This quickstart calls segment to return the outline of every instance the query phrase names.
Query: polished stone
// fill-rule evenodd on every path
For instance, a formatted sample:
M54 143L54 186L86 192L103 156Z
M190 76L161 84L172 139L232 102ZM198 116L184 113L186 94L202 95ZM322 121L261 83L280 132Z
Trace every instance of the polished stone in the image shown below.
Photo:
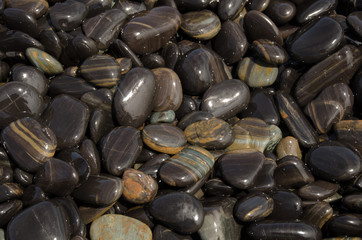
M239 220L243 222L251 222L261 220L268 216L268 215L272 213L274 206L274 202L271 197L264 193L252 193L240 198L234 207L234 216Z
M39 49L35 48L27 48L25 53L29 61L39 69L43 72L48 75L55 75L63 72L63 68L61 64L52 56L45 52Z
M221 24L220 20L216 14L209 10L205 9L200 11L191 11L184 14L182 16L181 28L185 33L187 35L198 40L207 40L211 39L218 34L221 28Z

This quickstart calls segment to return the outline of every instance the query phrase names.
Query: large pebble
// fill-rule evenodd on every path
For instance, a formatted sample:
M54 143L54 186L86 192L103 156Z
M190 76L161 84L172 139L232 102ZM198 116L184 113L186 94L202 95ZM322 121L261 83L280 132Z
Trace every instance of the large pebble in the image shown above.
M216 14L209 10L205 9L206 10L188 12L182 15L181 29L189 36L199 40L207 40L211 39L218 34L221 28L221 24L220 20Z
M43 72L49 75L55 75L63 72L63 68L61 64L52 56L45 52L39 49L35 48L27 48L25 53L28 58L30 62Z

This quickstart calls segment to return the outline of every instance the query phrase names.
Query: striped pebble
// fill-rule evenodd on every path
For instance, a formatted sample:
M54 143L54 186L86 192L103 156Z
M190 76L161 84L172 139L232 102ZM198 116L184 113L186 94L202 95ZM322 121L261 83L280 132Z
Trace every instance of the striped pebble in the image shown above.
M97 87L103 87L110 88L116 85L120 79L122 71L121 66L114 58L106 55L97 55L90 57L85 60L80 67L80 73L84 79L91 83Z
M183 187L189 186L195 183L204 176L210 171L214 164L214 158L211 153L203 148L196 146L190 146L183 149L180 153L175 155L164 163L159 170L159 175L162 181L172 186Z
M63 72L63 68L60 62L53 57L47 53L39 49L35 48L27 48L25 53L29 61L35 66L43 72L49 75L54 75L59 74Z

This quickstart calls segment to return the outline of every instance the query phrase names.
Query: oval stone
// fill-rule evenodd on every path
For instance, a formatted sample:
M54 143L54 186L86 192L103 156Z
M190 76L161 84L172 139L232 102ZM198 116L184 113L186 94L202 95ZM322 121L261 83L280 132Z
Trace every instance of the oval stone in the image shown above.
M288 55L284 48L283 48L276 43L271 41L267 39L261 39L253 41L251 48L255 51L256 55L264 61L271 64L276 65L278 65L286 63L288 59Z
M299 4L298 3L298 7L297 12L295 18L298 24L304 24L314 19L316 19L320 16L325 15L331 12L336 9L338 1L334 0L313 0L315 1L310 0L306 0Z
M142 54L155 52L165 45L177 31L181 24L181 18L180 14L177 9L167 6L162 6L154 8L149 12L143 16L133 18L133 19L126 24L123 28L122 36L122 40L129 46L131 50L137 54Z
M90 229L90 236L92 240L101 240L99 239L108 240L115 240L120 239L121 236L123 239L142 240L152 240L152 232L150 228L145 224L138 220L133 218L118 214L107 214L98 218L92 222Z
M240 112L246 107L248 103L250 98L250 94L249 89L246 84L236 79L231 79L223 81L212 86L204 93L201 104L201 110L211 113L215 117L220 118L225 120L230 118L234 116Z
M335 20L329 17L322 17L322 18L304 26L299 29L288 39L287 46L288 51L293 59L300 62L305 63L315 63L322 60L329 55L335 51L340 44L343 39L343 30L340 24Z
M199 40L208 40L212 38L217 35L221 28L221 24L220 20L216 14L209 10L205 9L206 10L188 12L182 15L181 29L189 36Z
M155 102L153 110L156 111L162 111L171 110L176 111L180 107L182 100L183 93L182 88L181 82L178 76L172 69L168 68L157 68L152 70L156 78L157 82L157 86L155 98Z
M52 80L49 85L48 95L52 97L54 97L61 94L67 94L72 96L76 98L79 98L84 94L88 92L96 90L96 88L84 80L85 79L65 75L61 75L52 79Z
M253 42L254 40L263 39L268 39L277 43L282 46L283 44L283 40L278 28L268 16L261 12L256 10L252 10L247 12L244 19L244 28L246 32L246 36L248 37L249 42Z
M168 154L176 154L182 150L187 141L186 137L183 131L177 127L169 124L150 124L145 126L142 132L142 137L143 141L147 146L156 151Z
M78 183L79 179L78 173L77 173L76 169L69 164L59 159L52 158L39 168L34 177L34 183L40 187L46 192L52 194L56 196L66 196L70 194L74 189Z
M121 179L117 177L106 175L91 175L87 180L72 192L72 196L76 199L82 202L94 205L102 206L110 204L116 201L121 197L123 190L123 183Z
M134 68L128 72L118 86L116 92L114 96L114 108L116 117L119 124L125 126L132 126L137 128L141 126L150 115L152 111L154 103L154 99L157 87L157 81L153 73L149 70L145 68Z
M47 93L48 87L48 83L49 81L41 71L34 67L30 66L22 65L24 66L18 66L14 68L13 67L12 75L12 79L13 81L22 82L27 84L33 87L39 92L41 96L43 96Z
M42 123L51 129L57 137L58 149L72 147L80 143L85 135L86 130L90 114L89 109L84 103L77 99L68 95L59 95L52 100L47 109L43 112L42 119Z
M49 9L49 5L47 1L45 0L10 0L6 2L7 7L12 8L16 8L21 9L27 12L34 14L35 18L38 18L45 14Z
M47 53L39 49L35 48L27 48L25 53L29 61L35 66L43 72L49 75L54 75L59 74L63 72L63 68L61 64L53 57Z
M42 126L39 122L31 118L24 118L13 122L1 132L2 142L8 153L19 167L26 171L33 172L37 170L42 165L52 157L53 157L57 146L57 142L55 134L47 127Z
M195 232L199 230L203 224L204 218L204 211L201 202L194 197L186 193L178 192L166 194L155 199L151 204L149 209L150 213L156 220L160 221L163 225L167 226L176 231L183 234L190 234Z
M278 75L278 69L276 65L271 64L264 62L257 58L246 57L241 60L238 64L236 69L238 77L243 81L250 87L266 87L272 85L275 81Z
M107 171L109 173L116 176L120 176L126 168L133 167L134 164L142 149L142 142L140 132L136 129L132 127L118 127L110 131L107 135L102 141L101 145L102 157L102 162L104 167Z
M43 110L43 99L40 95L36 89L24 83L18 82L10 82L0 86L0 129L5 128L9 124L14 121L26 117L31 117L35 119L39 118L39 117Z
M266 194L262 192L263 193L250 194L245 197L238 200L234 207L234 216L239 220L243 222L248 222L260 220L265 218L266 217L273 211L274 203L272 198Z
M8 239L16 240L37 239L49 239L47 238L62 240L66 240L70 238L71 232L68 216L63 208L51 202L47 201L43 201L26 209L14 217L10 222L7 227L7 235Z
M241 11L244 7L247 2L246 0L225 0L218 3L218 7L217 11L218 15L221 20L225 21L229 19L235 18Z
M315 201L316 200L322 200L327 198L331 196L337 192L339 188L339 185L322 180L318 180L316 181L308 184L300 188L299 187L298 194L303 199Z
M277 26L282 26L289 22L291 20L292 20L296 13L296 8L295 4L291 1L287 0L272 0L264 12Z
M337 145L331 142L320 146L317 146L311 149L306 156L306 161L309 166L311 170L316 176L320 177L329 181L343 181L351 179L355 176L360 172L361 159L358 155L348 148L338 143Z
M175 155L169 159L165 161L158 171L159 175L163 182L164 182L171 186L186 187L196 183L199 180L205 176L212 168L214 164L214 158L211 153L204 149L200 147L194 146L190 146L183 149L180 153Z
M239 189L247 189L252 187L256 178L258 174L261 170L264 163L265 159L264 155L260 152L256 150L252 149L244 149L242 150L230 151L220 156L218 160L221 173L223 179L230 185Z
M234 140L234 135L230 126L227 122L217 118L211 118L213 119L199 121L191 124L187 126L184 132L188 142L208 149L222 149L231 145Z
M148 175L140 171L133 169L127 169L124 173L122 178L124 187L123 192L123 197L128 201L135 204L144 204L149 202L153 200L157 193L158 189L158 185L155 179Z
M39 35L39 30L37 22L33 14L30 13L18 8L6 8L3 12L3 19L6 25L10 28L14 30L18 30L22 32L26 33L33 37L37 37L38 33Z

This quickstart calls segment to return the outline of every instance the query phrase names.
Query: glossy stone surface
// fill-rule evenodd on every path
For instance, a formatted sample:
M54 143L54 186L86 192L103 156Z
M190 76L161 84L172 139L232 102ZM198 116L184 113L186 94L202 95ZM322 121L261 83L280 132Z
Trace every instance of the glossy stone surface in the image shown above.
M23 205L22 201L18 200L12 200L0 204L0 225L3 226L7 224L21 209L22 211ZM5 240L5 236L1 239Z
M43 110L43 100L39 93L32 87L24 83L18 82L10 82L0 86L0 127L1 129L5 128L9 124L14 121L26 117L31 117L35 119L39 118L39 117Z
M150 228L145 224L133 218L122 215L116 214L106 214L99 218L94 221L91 225L90 232L90 236L92 240L100 239L109 240L113 240L120 239L121 235L123 239L146 240L152 240L152 232Z
M124 186L123 193L123 197L128 201L132 203L139 204L143 204L152 201L155 197L157 193L158 187L156 180L149 175L137 170L133 169L127 169L124 173L122 178Z
M298 194L301 198L309 200L321 200L331 196L336 193L339 188L339 186L340 185L329 182L322 180L318 180L316 181L308 184L298 189Z
M18 8L30 13L34 14L35 17L38 18L47 12L49 8L49 5L47 1L43 0L20 0L22 1L14 0L10 0L8 1L7 2L7 7L14 8Z
M263 239L267 240L282 239L293 239L318 240L322 239L322 234L320 229L306 223L302 222L294 221L290 222L286 221L275 222L267 221L263 221L261 222L255 223L249 226L247 230L248 236L252 239Z
M250 87L266 87L272 85L276 79L278 74L278 70L277 66L264 62L257 58L246 57L239 62L237 66L237 74L239 78L243 81Z
M133 66L138 67L143 67L143 64L140 59L130 48L127 44L119 39L115 39L110 46L110 51L117 57L125 57L130 58Z
M268 16L263 13L259 11L253 10L247 12L244 19L244 28L246 32L246 35L249 41L249 42L253 42L254 40L263 39L268 39L277 43L280 45L283 45L283 40L278 28L277 27Z
M321 201L323 202L317 202L316 204L306 207L303 211L302 220L311 223L316 226L318 226L321 230L325 223L331 219L333 212L333 208L326 202Z
M362 11L355 11L357 12L353 12L347 16L347 21L348 23L353 29L361 38L362 34Z
M57 143L56 137L52 131L47 127L42 126L39 122L31 118L24 118L13 122L1 132L1 136L4 147L6 148L9 154L18 166L26 171L34 172L42 165L52 157L53 157L56 149Z
M176 72L180 78L182 85L184 93L191 95L202 95L210 86L227 79L231 79L232 75L226 65L220 57L214 52L210 50L203 48L195 48L197 49L191 50L184 55L180 59L175 67Z
M362 195L360 194L351 194L344 197L343 197L342 201L343 205L352 211L361 211L362 207L361 208Z
M41 71L34 67L30 66L22 65L24 66L19 66L14 68L12 74L12 80L15 81L22 82L34 87L40 94L41 96L45 95L48 89L48 81L49 81Z
M31 184L33 185L30 185L24 189L24 192L22 200L24 206L31 206L44 201L47 200L47 197L45 193L39 186L35 185Z
M116 85L119 80L120 80L121 76L121 67L116 61L113 57L108 56L104 55L96 55L86 59L80 66L80 73L84 79L92 84L97 87L105 87L110 88Z
M218 15L221 20L226 21L227 19L231 19L237 16L237 15L244 7L247 1L243 0L239 0L235 1L236 0L227 0L219 2L217 11Z
M240 60L244 55L248 47L247 39L244 33L241 29L238 24L232 21L228 20L222 24L219 33L215 37L213 43L213 48L224 60L228 64L233 64Z
M101 164L100 155L98 151L97 147L93 141L89 139L85 139L81 144L79 150L83 157L87 160L88 164L90 167L91 175L96 175L100 173L101 168Z
M361 152L362 148L361 144L362 142L362 121L360 120L342 120L334 125L334 131L336 132L338 141L347 142L351 144L355 147Z
M250 97L250 93L247 85L239 80L235 79L229 79L216 84L212 86L204 93L201 104L201 111L209 112L215 117L220 118L225 120L230 118L234 116L244 109L247 105L249 101Z
M291 155L298 157L300 159L302 159L302 154L297 139L291 136L286 136L280 141L276 149L276 151L278 159L280 159L286 156Z
M182 150L187 141L186 137L183 131L177 127L169 124L151 124L146 126L145 126L142 132L142 139L145 144L152 149L156 151L168 154L176 154Z
M154 100L155 95L157 87L157 81L153 73L149 70L145 68L134 68L128 72L118 86L114 98L114 105L115 113L117 120L120 125L127 126L132 126L137 128L141 126L144 122L150 115L153 108Z
M114 9L107 10L95 16L84 21L82 25L82 29L86 36L92 39L97 43L97 47L104 50L108 48L112 42L112 41L116 39L121 29L121 27L125 21L127 16L124 12L119 9L113 8Z
M57 34L53 30L45 29L39 34L39 40L42 44L44 46L44 50L55 58L58 59L60 56L62 52L62 47L60 41L60 39Z
M145 54L142 58L141 60L143 64L146 68L152 69L156 68L165 67L165 61L162 56L156 53L151 53L149 54Z
M344 118L352 109L354 100L352 91L347 84L343 83L337 83L326 88L312 101L307 105L305 109L305 113L311 118L317 130L321 133L326 133L331 129L333 124L338 122Z
M53 194L57 196L66 196L70 194L74 189L78 183L79 179L78 173L77 173L76 169L67 163L59 159L52 158L39 168L34 177L34 183L43 189L45 192Z
M140 132L136 129L132 127L117 127L108 133L101 143L102 159L102 163L107 172L115 176L119 176L123 173L125 169L133 166L142 149L142 143L141 136Z
M205 200L203 203L205 214L203 226L197 231L202 240L211 239L218 239L222 240L231 239L239 239L241 234L241 225L236 222L233 216L233 209L236 199L234 198L215 197Z
M57 3L53 5L50 9L49 14L52 25L54 26L56 30L70 31L80 26L83 20L86 16L88 11L87 6L83 3L78 1L72 0L68 0L62 3Z
M157 178L159 169L163 162L170 158L170 156L166 154L159 154L150 159L146 162L139 168L137 169L155 178Z
M331 234L339 236L345 236L343 235L352 236L361 236L362 234L361 225L362 227L362 222L360 218L354 214L350 214L346 213L345 214L341 214L335 217L328 223L327 228Z
M292 1L286 0L271 0L268 6L264 12L277 26L282 26L292 20L296 13L296 6Z
M265 218L266 217L273 211L274 203L272 198L266 194L262 193L258 193L254 194L249 194L245 197L242 198L238 200L234 207L234 216L239 220L243 222L250 222L260 220Z
M69 220L68 216L63 208L49 201L44 201L28 208L23 211L15 216L10 222L7 227L7 233L8 239L20 239L18 240L27 239L44 239L49 238L63 240L69 239L71 234L70 226L68 222Z
M218 160L221 173L223 179L230 185L239 189L247 189L252 187L255 179L262 167L265 160L264 155L260 152L256 150L252 149L246 149L242 150L237 150L228 152L221 156Z
M157 82L157 87L155 97L155 102L153 110L156 111L160 111L171 110L175 111L181 106L183 92L181 82L178 76L172 69L166 68L157 68L152 70L152 71L156 78Z
M21 186L19 184L15 183L6 183L0 185L0 202L2 202L13 199L20 198L23 196L23 190Z
M17 8L6 8L3 12L3 19L6 25L10 28L14 30L18 30L25 33L31 35L29 36L35 37L39 34L39 30L38 25L34 16L34 15L21 9Z
M59 95L54 98L47 108L43 113L41 122L48 127L53 131L57 138L57 148L59 149L68 147L72 147L80 143L83 138L85 134L88 122L89 116L89 108L85 104L78 100L68 95Z
M275 161L273 159L266 157L263 165L260 171L256 177L253 188L253 190L258 191L265 191L273 189L275 186L275 181L273 176L274 174L275 169L277 165Z
M268 125L262 120L257 118L247 117L249 118L244 118L235 123L232 129L235 135L235 139L233 143L226 150L240 150L249 148L257 150L263 153L265 149L270 140L270 131Z
M305 147L311 147L317 143L317 136L314 130L306 118L301 111L299 107L295 101L290 95L280 91L276 93L276 99L280 114L283 120L294 137L297 138L300 144Z
M255 89L251 92L250 96L250 100L246 109L241 113L243 117L253 117L258 118L267 122L265 123L278 125L280 121L280 117L275 104L274 101L273 97L269 94L267 90L263 89Z
M222 149L231 145L234 140L234 135L230 126L227 122L217 118L211 118L213 119L199 121L191 124L187 126L184 132L188 142L208 149Z
M181 24L181 16L177 9L171 7L165 6L157 7L153 9L148 13L146 15L134 18L130 21L123 27L122 40L129 46L131 50L137 54L141 54L150 53L158 50L166 44L170 39L177 31Z
M33 48L44 49L43 45L37 40L29 35L25 33L18 31L9 30L5 32L1 32L0 37L0 42L2 51L8 52L9 51L24 51L28 48Z
M314 178L310 171L304 164L300 159L294 156L286 156L278 161L278 165L274 172L274 178L277 185L279 185L290 188L297 188L312 182L314 182Z
M163 225L167 226L176 231L183 234L190 234L198 231L201 227L203 223L204 219L204 211L201 202L194 197L186 193L178 192L166 194L155 199L151 204L149 210L150 214L157 220L161 222ZM171 216L170 212L174 213Z
M207 120L212 118L214 117L211 113L204 111L192 111L184 116L180 119L177 125L180 129L184 130L187 126L195 122L203 120Z
M30 173L20 169L21 168L16 168L14 171L14 178L16 181L16 182L20 183L20 185L24 186L28 186L32 184L33 178L33 174Z
M80 98L82 95L88 92L96 90L96 88L81 78L73 77L64 75L60 75L52 79L52 80L49 85L48 95L50 96L54 96L62 94L67 94L72 96L76 98Z
M360 164L361 159L357 154L348 148L339 143L328 142L326 143L315 147L310 150L306 156L306 161L311 170L313 174L324 179L328 181L343 181L348 180L352 178L358 174L360 170ZM333 162L333 164L329 163Z
M120 178L108 175L91 175L87 181L83 183L80 187L76 188L72 193L72 196L76 199L84 203L101 206L110 204L118 200L122 194L123 190L123 183Z
M287 43L287 48L292 58L298 61L305 63L315 63L321 61L335 51L340 44L343 39L343 30L341 26L338 22L333 19L329 17L322 17L322 18L302 27L293 34L290 38Z
M284 190L286 191L280 190L279 190L275 192L270 196L273 198L274 204L273 212L269 215L268 219L275 221L275 220L280 221L290 221L294 220L299 219L302 213L302 202L299 196L294 193L290 191Z
M214 164L214 158L211 153L204 149L200 147L194 146L189 146L182 149L180 153L175 155L168 160L163 163L158 172L159 176L162 180L164 182L171 186L186 187L196 183L199 180L205 176L212 168Z
M325 1L321 0L314 1L310 0L306 0L302 2L304 3L298 5L298 9L295 18L298 24L304 24L314 19L316 19L320 16L325 15L331 12L336 9L336 8L338 1L334 0L329 0Z
M327 87L335 83L341 82L348 83L353 76L361 65L361 60L362 60L360 51L352 45L347 45L343 47L343 48L326 58L322 61L312 67L305 73L300 77L295 86L295 96L297 101L300 106L304 106L308 103L320 92Z
M189 36L199 40L208 40L212 38L217 35L221 28L221 24L220 20L216 14L209 10L205 10L188 12L182 15L181 29Z
M191 236L180 234L177 233L168 228L167 228L160 224L159 224L155 226L153 230L152 236L154 240L192 240Z
M261 39L257 40L254 40L251 46L251 47L255 52L257 56L265 62L268 63L276 65L282 64L286 63L288 59L288 55L284 48L283 48L276 43L271 41L267 39Z
M36 48L27 48L25 53L29 61L35 66L39 69L46 74L51 75L55 75L60 73L63 72L63 68L61 64L53 57L47 53Z

